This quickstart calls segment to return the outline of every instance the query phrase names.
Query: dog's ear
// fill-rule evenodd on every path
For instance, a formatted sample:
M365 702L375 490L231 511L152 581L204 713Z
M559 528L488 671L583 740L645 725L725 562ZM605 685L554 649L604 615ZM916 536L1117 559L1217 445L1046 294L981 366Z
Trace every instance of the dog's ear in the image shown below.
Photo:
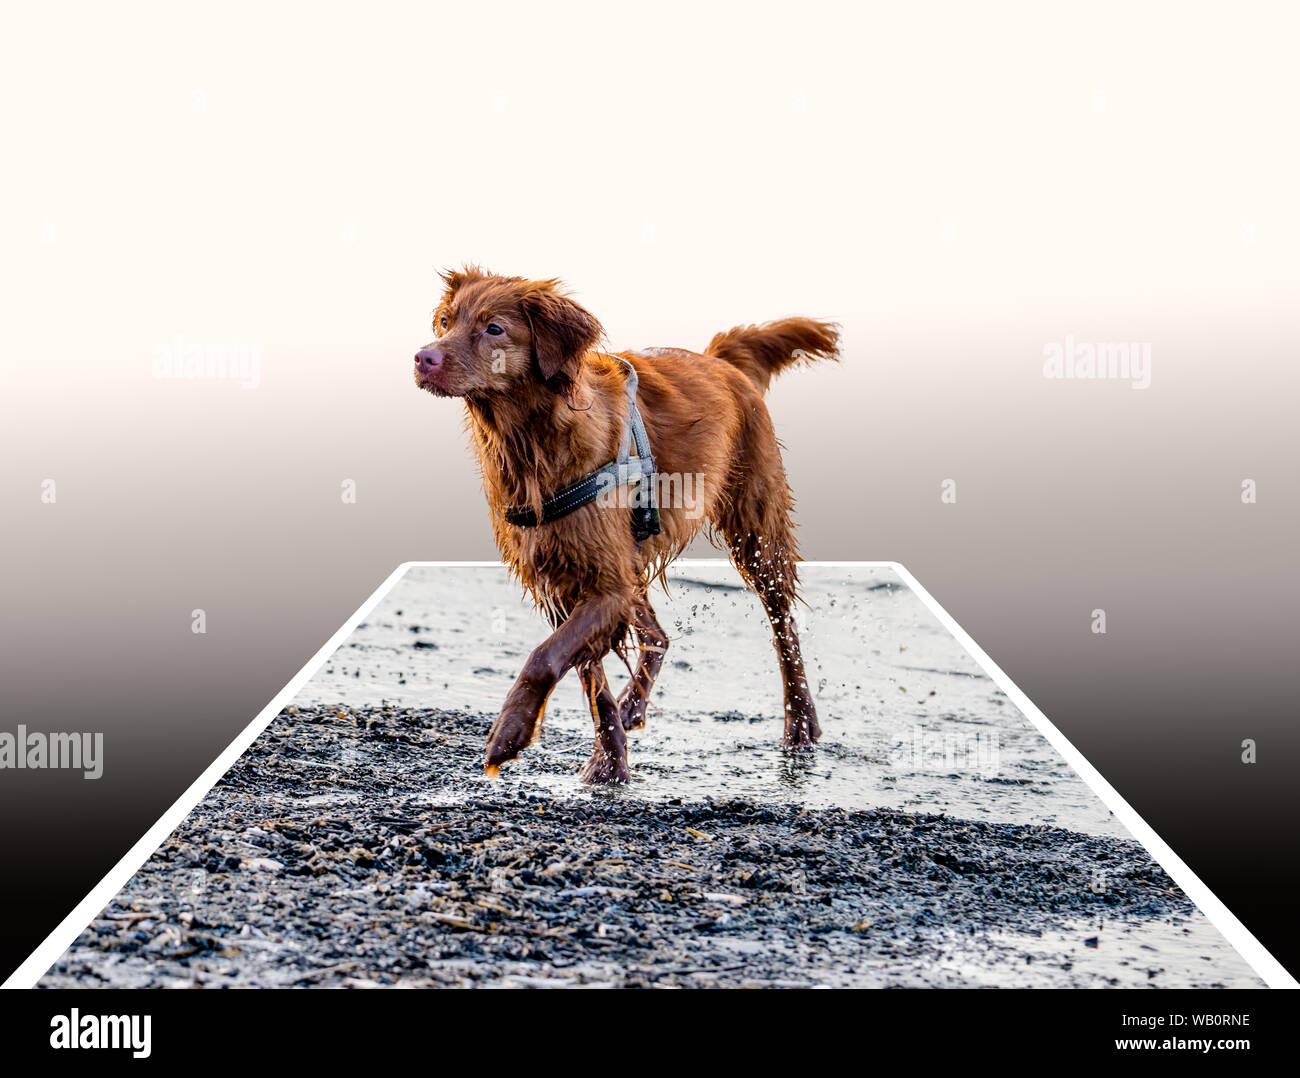
M602 337L604 331L597 319L577 303L555 290L554 282L544 282L525 291L520 304L530 327L533 357L543 381L557 392L563 392L577 380L582 358Z
M477 265L469 264L458 270L450 269L439 271L439 276L445 286L444 299L450 299L458 289L471 280L481 279L489 275Z

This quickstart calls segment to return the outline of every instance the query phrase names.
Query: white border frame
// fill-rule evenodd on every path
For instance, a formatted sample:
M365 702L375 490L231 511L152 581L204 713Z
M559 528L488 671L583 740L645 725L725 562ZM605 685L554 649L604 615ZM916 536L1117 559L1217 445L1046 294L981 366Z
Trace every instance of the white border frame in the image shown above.
M31 988L100 912L319 669L406 573L414 567L500 567L504 572L505 566L497 561L407 561L398 566L268 704L7 979L0 988ZM1231 912L939 604L902 564L885 561L816 561L803 563L811 567L891 568L902 579L1157 862L1269 987L1296 989L1300 984ZM730 565L725 559L682 559L710 567Z

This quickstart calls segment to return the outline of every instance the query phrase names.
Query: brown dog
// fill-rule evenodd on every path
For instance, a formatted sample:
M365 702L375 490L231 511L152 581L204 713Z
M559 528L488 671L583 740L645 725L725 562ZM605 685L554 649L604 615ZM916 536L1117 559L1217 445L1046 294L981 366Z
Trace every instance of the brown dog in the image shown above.
M793 500L763 395L773 374L797 362L837 356L838 331L834 325L798 317L716 335L702 354L682 350L613 354L595 350L604 333L598 321L551 282L497 276L471 268L442 275L447 288L434 315L435 340L416 354L415 382L435 395L464 398L474 448L479 458L497 544L505 561L547 614L555 630L529 657L489 734L485 768L490 775L529 744L540 725L547 698L565 673L576 667L596 725L595 747L580 776L591 783L629 779L625 731L643 726L649 694L669 643L650 606L647 590L708 520L710 540L726 547L743 579L759 596L773 627L784 688L784 743L793 749L810 745L821 735L791 612L797 585L797 553L791 516ZM628 418L626 361L632 363L640 383L636 395L655 464L661 530L638 543L632 531L635 498L600 498L551 521L522 527L506 519L510 507L529 508L542 521L544 499L616 458ZM616 701L606 679L602 660L612 650L621 650L630 629L640 651L632 679ZM689 480L693 498L680 497Z

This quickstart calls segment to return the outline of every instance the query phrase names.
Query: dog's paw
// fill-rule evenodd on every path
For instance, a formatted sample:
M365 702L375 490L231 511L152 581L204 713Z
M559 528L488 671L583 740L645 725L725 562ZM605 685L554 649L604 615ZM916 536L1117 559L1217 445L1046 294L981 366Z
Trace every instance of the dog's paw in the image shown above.
M537 723L537 715L507 709L502 711L493 725L486 744L484 772L494 778L500 765L513 759L531 743Z
M630 695L626 693L618 700L618 710L619 720L625 732L644 728L646 724L646 713L647 701L638 695Z
M625 757L614 757L597 747L578 775L583 782L591 784L626 783L631 781L630 771Z
M822 731L815 714L797 717L787 714L784 731L783 742L785 748L794 750L811 748L819 739Z

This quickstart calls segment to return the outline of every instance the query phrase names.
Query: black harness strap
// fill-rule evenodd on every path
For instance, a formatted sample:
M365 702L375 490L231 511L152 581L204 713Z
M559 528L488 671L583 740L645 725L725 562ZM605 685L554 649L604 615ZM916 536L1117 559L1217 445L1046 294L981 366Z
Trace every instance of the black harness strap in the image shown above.
M518 527L533 527L555 521L613 491L634 482L639 486L631 498L631 525L634 538L639 542L662 531L657 502L655 468L647 432L636 402L637 375L632 363L617 356L628 372L626 387L628 406L617 458L570 485L543 498L541 519L530 505L511 506L504 511L507 522ZM633 442L638 456L632 458L630 454Z

